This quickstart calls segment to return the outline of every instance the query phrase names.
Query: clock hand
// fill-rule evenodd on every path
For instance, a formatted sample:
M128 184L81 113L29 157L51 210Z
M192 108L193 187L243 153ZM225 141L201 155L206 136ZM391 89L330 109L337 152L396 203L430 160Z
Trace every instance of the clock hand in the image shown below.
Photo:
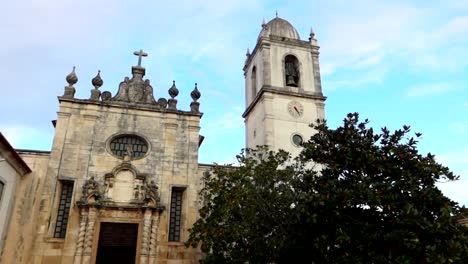
M300 115L299 111L295 105L294 108L298 115L299 113Z

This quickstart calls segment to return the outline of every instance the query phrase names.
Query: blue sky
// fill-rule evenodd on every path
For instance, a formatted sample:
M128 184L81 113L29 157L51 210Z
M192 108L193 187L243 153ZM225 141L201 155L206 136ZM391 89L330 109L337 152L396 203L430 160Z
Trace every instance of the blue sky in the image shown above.
M468 36L468 0L428 1L346 1L342 0L328 1L218 1L212 0L194 1L105 1L34 0L30 1L8 1L2 4L2 9L7 10L0 19L0 30L3 36L0 45L0 74L1 80L0 129L16 148L49 150L54 132L50 120L55 119L58 108L57 96L62 94L66 76L76 65L78 78L76 98L89 98L92 79L100 69L104 83L102 90L108 90L115 94L119 83L130 74L130 67L138 62L132 51L142 49L150 54L142 60L157 97L168 97L167 91L175 79L179 91L179 108L189 110L190 93L196 81L202 94L201 109L204 113L201 132L206 138L200 150L200 163L231 163L244 145L244 124L241 115L244 109L244 79L242 69L247 48L253 49L260 31L262 18L267 21L275 17L275 11L294 25L303 39L307 39L312 26L321 47L320 54L323 92L328 98L326 102L326 115L331 127L337 127L348 112L359 112L362 118L370 118L372 126L396 129L405 124L411 125L414 132L423 132L420 148L422 153L433 152L440 161L462 177L459 182L439 184L445 194L462 204L468 205Z

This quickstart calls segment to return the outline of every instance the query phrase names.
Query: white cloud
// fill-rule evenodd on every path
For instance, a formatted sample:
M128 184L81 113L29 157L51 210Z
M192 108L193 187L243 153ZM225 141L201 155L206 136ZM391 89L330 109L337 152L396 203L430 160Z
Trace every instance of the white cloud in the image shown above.
M466 206L468 206L468 169L468 148L461 149L450 151L436 156L436 160L445 166L447 166L456 174L460 176L460 180L453 182L442 183L438 184L438 185L448 197L457 201Z
M458 89L459 86L453 83L435 83L433 84L420 84L413 86L409 88L406 94L409 97L414 97L425 96L436 95L445 93Z
M438 183L437 185L443 192L446 196L462 205L468 206L468 192L466 191L468 188L468 180L460 180L452 182Z
M324 89L326 92L330 91L334 91L338 89L348 89L359 88L372 85L376 86L377 85L381 84L386 73L385 67L374 67L372 70L362 71L361 74L356 74L353 70L354 75L340 78L330 78L328 77L323 80L324 85Z
M241 117L242 113L242 108L240 107L234 107L234 109L223 114L215 119L210 121L207 125L208 130L218 134L221 133L225 133L229 130L238 129L243 127L244 125L243 118Z
M360 1L356 3L342 4L346 6L345 13L330 10L330 16L317 36L322 46L321 59L322 63L321 67L322 75L326 78L329 74L336 80L341 80L334 73L343 69L361 69L363 72L357 72L353 78L364 79L367 72L377 65L385 64L390 68L404 68L417 72L433 71L435 75L441 71L459 72L468 65L468 38L468 16L458 15L459 13L447 16L453 10L447 6L435 4L421 7L400 2L389 3L370 1Z
M451 165L466 165L465 169L466 168L468 168L468 148L466 149L462 149L451 151L452 152L443 153L437 156L437 160L444 164L448 166Z

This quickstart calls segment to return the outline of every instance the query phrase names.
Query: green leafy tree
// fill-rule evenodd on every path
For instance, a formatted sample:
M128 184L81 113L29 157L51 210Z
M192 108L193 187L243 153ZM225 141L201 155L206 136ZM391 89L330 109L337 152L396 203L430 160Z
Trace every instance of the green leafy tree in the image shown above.
M408 126L392 132L385 128L376 134L368 125L368 121L359 121L358 114L349 114L340 128L330 129L325 122L318 122L313 128L318 132L306 143L300 156L293 160L284 151L274 152L263 149L246 151L238 156L240 165L236 167L215 167L213 171L205 175L205 186L200 194L205 204L200 211L200 218L193 227L187 245L200 246L204 254L203 263L465 263L468 258L468 228L458 224L455 216L460 215L461 209L437 188L436 182L456 180L456 176L447 168L437 163L432 154L422 155L418 153L417 144L420 134L409 136L410 130Z

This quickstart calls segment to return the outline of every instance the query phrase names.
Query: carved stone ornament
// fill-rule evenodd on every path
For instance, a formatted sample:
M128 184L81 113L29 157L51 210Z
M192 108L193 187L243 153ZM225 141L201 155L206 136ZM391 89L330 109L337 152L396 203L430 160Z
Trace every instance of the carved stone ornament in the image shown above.
M112 95L111 92L107 91L104 91L101 95L101 100L104 101L110 101L112 99Z
M91 203L95 202L99 200L101 196L99 192L99 186L98 182L93 178L95 177L90 177L90 179L86 180L83 185L82 187L82 191L81 202L87 203Z
M100 97L101 97L101 93L99 90L99 88L103 85L103 81L100 76L100 72L99 70L97 74L92 80L92 82L91 82L94 87L95 88L90 91L91 93L90 100L95 101L99 101Z
M142 78L144 76L141 74L134 74L132 79L125 77L124 81L120 83L118 92L116 96L111 100L115 101L119 101L131 103L150 104L156 104L153 95L153 89L148 78L144 82Z
M142 79L145 74L145 68L141 66L141 60L142 56L147 56L147 54L140 50L141 51L133 53L139 57L138 65L132 67L132 73L133 77L130 79L127 77L125 77L123 82L120 83L118 92L112 100L130 103L147 104L157 104L153 96L153 89L148 79L144 80Z
M155 184L153 180L151 180L151 182L145 185L145 189L144 187L145 193L145 197L144 199L147 204L148 202L148 205L155 206L159 204L160 199L158 193L158 188L156 184Z
M74 93L75 95L76 90L73 85L77 83L78 79L76 74L75 71L75 66L73 66L73 69L71 73L66 76L66 81L68 82L68 86L65 86L64 91L63 97L70 98L74 98Z
M164 98L159 98L157 104L158 102L159 107L162 109L166 109L167 105L168 105L168 101Z
M197 87L197 83L195 83L195 87L193 91L191 92L191 96L193 100L190 105L191 109L191 112L196 113L200 113L199 109L200 103L196 101L201 97L201 94L198 89Z

